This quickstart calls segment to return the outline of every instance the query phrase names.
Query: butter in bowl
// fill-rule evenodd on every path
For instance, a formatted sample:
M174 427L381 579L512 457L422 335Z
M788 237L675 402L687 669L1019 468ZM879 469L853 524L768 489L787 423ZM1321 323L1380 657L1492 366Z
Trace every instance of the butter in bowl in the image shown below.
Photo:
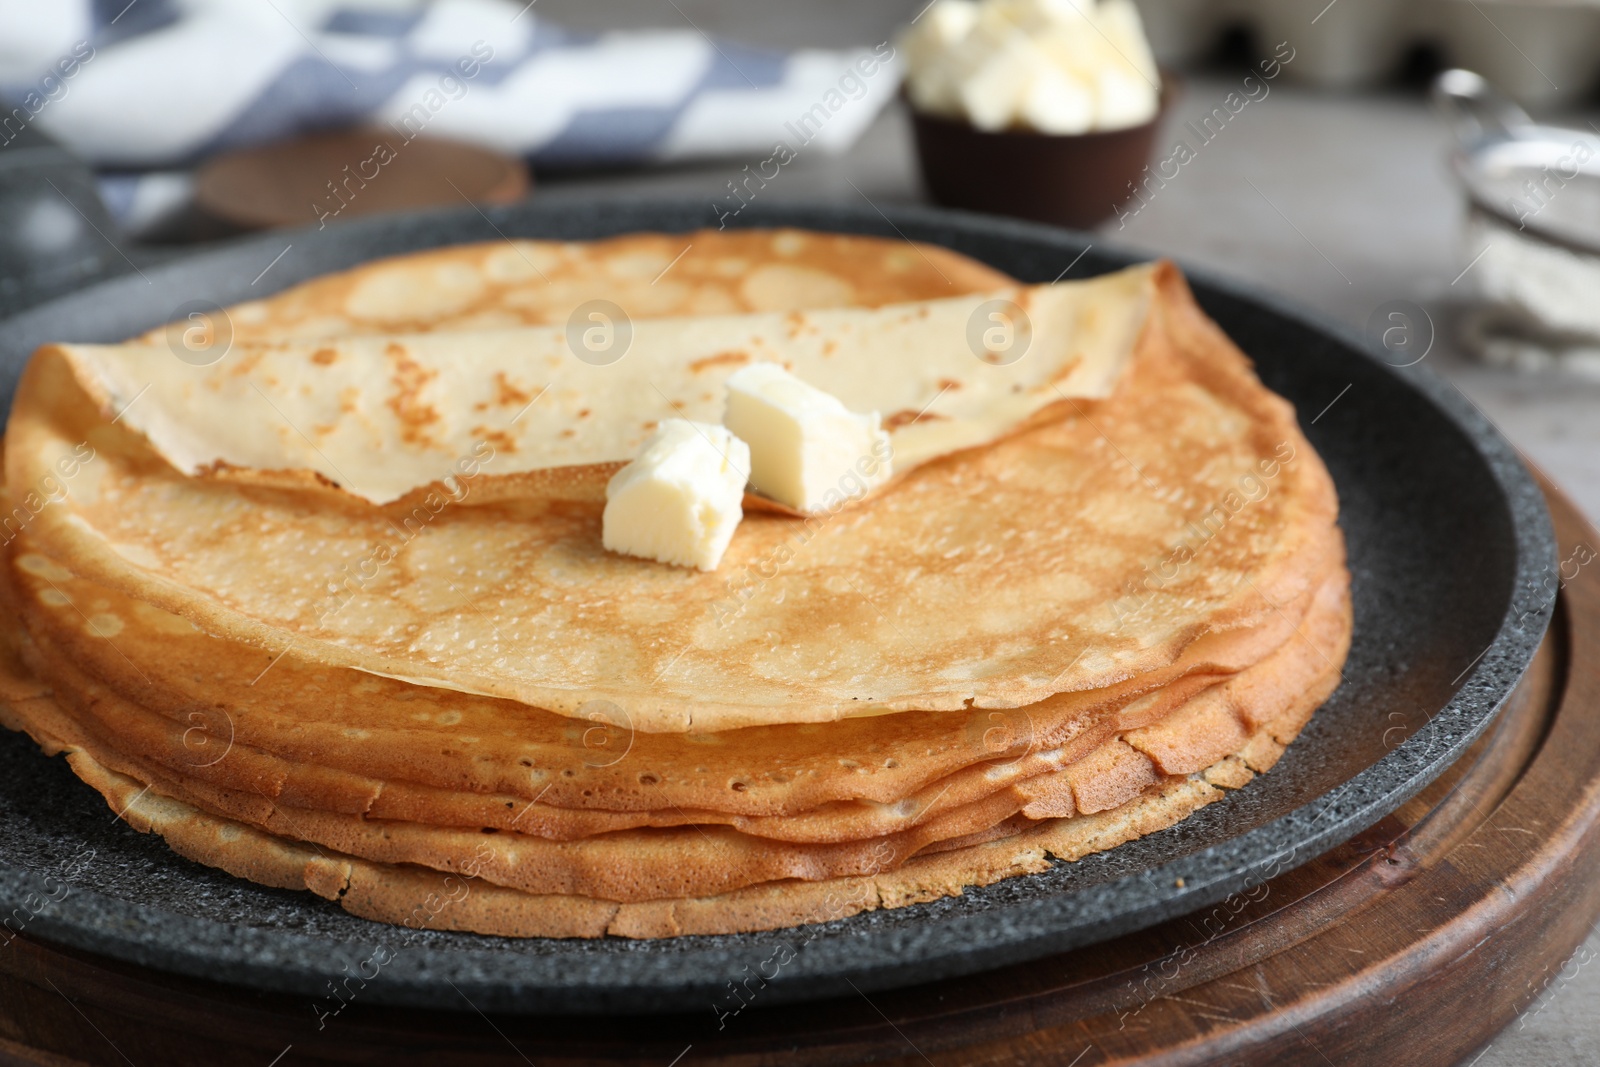
M1127 199L1149 158L1166 95L1133 0L936 0L906 31L902 43L908 69L904 93L911 109L917 151L927 192L941 205L1083 228L1107 219Z

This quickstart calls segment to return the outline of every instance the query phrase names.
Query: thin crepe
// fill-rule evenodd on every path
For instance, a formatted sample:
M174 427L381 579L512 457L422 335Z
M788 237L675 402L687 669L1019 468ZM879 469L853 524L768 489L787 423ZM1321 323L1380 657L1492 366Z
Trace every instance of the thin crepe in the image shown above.
M232 790L201 784L118 750L119 727L131 727L129 709L109 693L76 694L58 687L47 707L25 701L14 702L14 714L37 738L87 752L97 763L154 785L160 792L225 817L380 863L407 863L460 872L469 861L484 880L530 893L586 896L628 902L713 894L773 881L834 879L892 870L936 844L987 832L1004 838L1023 826L1007 821L1037 801L1065 803L1065 808L1035 814L1051 820L1117 808L1171 777L1196 772L1244 746L1252 736L1307 699L1322 700L1337 682L1349 635L1348 577L1341 568L1327 582L1291 640L1280 651L1224 682L1214 684L1152 723L1122 730L1061 769L925 821L869 839L796 844L752 837L731 826L704 825L615 831L572 841L553 841L514 830L485 839L480 831L307 808L288 801L269 802Z
M781 229L705 229L682 234L634 233L599 240L567 241L512 239L449 246L370 261L350 269L309 279L272 295L226 308L210 335L239 343L422 332L487 330L548 323L565 325L574 310L593 299L610 300L640 318L785 312L815 308L870 307L984 291L1013 284L1013 280L975 260L941 247L902 239ZM148 344L178 343L201 323L186 318L142 335Z
M28 728L49 753L66 751L75 772L104 795L109 805L139 831L161 833L180 854L268 885L313 891L364 917L422 927L524 937L659 937L761 930L838 919L863 911L958 895L966 888L1049 868L1052 858L1072 861L1167 827L1270 769L1334 686L1349 643L1348 601L1342 610L1300 633L1326 664L1315 681L1284 677L1268 701L1277 710L1247 735L1238 748L1195 773L1163 776L1140 795L1097 814L1048 819L998 839L916 857L896 869L805 882L790 880L755 885L715 895L623 903L579 895L530 894L494 883L485 876L493 857L481 840L459 860L453 874L335 854L207 812L148 787L150 783L110 770L71 740L71 722L59 721L50 698L33 693L9 693L10 711L0 705L0 718L13 728ZM0 670L0 688L6 687L8 670Z
M1085 281L1006 289L870 309L832 308L738 316L627 318L626 309L593 311L564 326L242 344L198 366L167 345L46 345L38 359L63 359L104 416L144 435L157 453L186 475L253 472L328 482L377 505L483 466L492 479L562 468L613 465L628 462L663 417L721 422L727 376L750 362L777 362L854 410L883 414L899 471L1004 437L1049 407L1110 395L1147 316L1153 269L1143 266Z
M643 733L622 706L591 701L561 716L440 676L419 687L387 664L337 662L326 643L270 626L248 633L192 608L212 594L189 589L158 606L138 595L157 583L101 584L61 529L112 513L107 502L64 518L63 494L122 492L170 466L128 434L86 415L80 453L39 482L19 484L0 591L14 621L0 644L0 719L58 751L136 827L161 832L180 853L271 885L311 889L357 914L392 922L513 935L651 937L764 929L934 898L1087 854L1164 827L1267 768L1336 683L1350 628L1341 540L1315 474L1286 479L1310 452L1298 438L1219 449L1248 419L1274 415L1242 359L1180 296L1158 300L1131 377L1153 400L1144 410L1121 397L1063 405L1016 436L1073 457L1100 440L1103 460L1122 466L1130 500L1145 491L1191 519L1108 595L1113 635L1140 636L1111 682L1057 690L1018 707L887 710L834 722ZM548 279L481 286L474 300L443 306L467 289L427 281L485 281L495 252L482 246L425 253L314 281L235 313L258 339L470 328L563 320L577 296L611 298L688 277L692 284L656 306L671 315L734 284L728 251L740 241L753 252L743 274L788 279L744 311L883 303L994 287L984 268L947 252L869 239L782 234L715 235L674 251L654 235L559 248ZM455 515L531 495L513 474L498 496L486 477L469 480L473 508L415 511L420 495L378 513L394 525L360 560L407 572L393 589L348 579L333 616L381 593L414 611L460 579L418 553ZM772 583L820 533L798 523L804 535L729 585L715 621L781 622L797 587ZM1069 493L1039 477L1036 499L1006 492L1003 464L978 471L998 505L1031 507L1038 515L1000 516L998 546L1015 553L1039 524L1049 531L1084 477L1068 458L1057 467L1075 480ZM1160 518L1137 508L1096 510L1079 541L1032 557L1051 577ZM368 521L373 510L340 492L267 490L234 472L237 516L268 502L326 514L332 524ZM870 593L904 624L899 588L836 558L803 589ZM938 622L982 637L987 584L977 574ZM582 515L595 485L580 478L541 497L561 504L533 516ZM498 559L492 524L449 546L469 565ZM185 510L186 486L164 474L153 477L145 503ZM485 602L458 607L502 626L518 609L491 583ZM1189 442L1188 468L1148 454L1158 427ZM1206 508L1214 476L1254 448L1256 462ZM983 550L989 533L975 525L948 536L943 550ZM1184 576L1217 567L1183 604L1163 599ZM111 546L143 567L155 561L136 532ZM301 568L340 546L312 541L288 565ZM573 575L556 574L545 603L573 596ZM1176 639L1170 625L1186 609L1204 622ZM1047 438L1052 423L1077 421L1081 437ZM640 586L638 607L681 608ZM216 534L254 539L263 531L243 521ZM407 322L378 322L384 307Z
M273 659L248 646L204 634L184 620L73 575L37 552L24 534L11 570L0 575L0 598L19 619L31 669L58 687L82 689L88 679L164 721L165 729L108 728L141 755L213 784L299 805L440 824L500 828L564 839L634 825L727 821L748 832L794 840L838 839L893 830L1068 764L1118 731L1158 719L1195 692L1265 660L1290 639L1311 598L1283 604L1258 628L1203 637L1170 666L1104 689L1060 694L1036 705L1003 711L914 712L828 724L755 727L706 735L632 733L601 717L589 723L500 700L334 670L292 649ZM1331 580L1340 560L1331 556L1319 585Z
M62 499L30 516L29 535L66 568L275 656L292 645L323 662L423 684L498 696L583 719L601 700L636 732L698 732L914 710L1021 707L1063 692L1102 688L1172 663L1201 635L1251 627L1310 591L1337 535L1333 486L1285 403L1261 386L1236 348L1199 312L1175 268L1159 267L1148 323L1115 395L1071 404L1058 418L983 449L934 461L858 507L810 521L749 515L717 574L693 574L603 552L595 501L524 500L457 508L448 500L390 506L186 477L149 450L141 437L86 406L60 360L35 360L25 374L7 433L7 484L21 489L59 480L58 465L84 447L94 449Z

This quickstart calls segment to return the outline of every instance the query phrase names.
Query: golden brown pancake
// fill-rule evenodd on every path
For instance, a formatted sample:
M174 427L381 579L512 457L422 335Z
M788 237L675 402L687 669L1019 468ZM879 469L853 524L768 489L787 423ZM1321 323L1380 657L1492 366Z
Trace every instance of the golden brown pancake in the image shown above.
M332 665L505 698L574 716L596 699L614 703L640 732L708 731L908 710L1019 707L1064 692L1100 688L1171 663L1201 635L1253 626L1308 591L1335 538L1333 484L1283 401L1259 385L1244 358L1200 314L1175 268L1162 269L1152 317L1116 394L983 449L938 459L855 507L817 520L749 515L716 573L693 572L608 553L599 544L600 502L537 499L415 513L284 490L228 485L187 477L152 455L139 439L78 402L59 364L35 361L24 376L6 436L7 485L37 485L87 441L96 451L64 500L33 517L29 531L63 566L217 633L277 653L293 645ZM294 559L294 566L261 567L261 559Z
M0 594L15 621L0 642L0 718L58 752L139 829L160 832L179 853L270 885L309 889L375 920L520 936L659 936L765 929L952 895L1155 832L1268 769L1337 682L1351 631L1348 586L1331 482L1284 402L1261 387L1244 358L1199 311L1174 268L1159 266L1147 322L1113 395L1067 401L1003 440L912 470L887 491L818 522L749 514L718 575L698 575L602 553L594 485L530 495L517 487L428 513L412 497L382 508L332 492L186 476L44 360L29 369L6 435L7 493L14 499ZM1009 280L953 254L898 242L783 232L634 237L572 246L530 242L445 249L365 266L233 310L238 344L557 323L587 298L644 301L661 316L885 304L991 289Z
M517 240L458 245L372 261L353 269L313 279L272 296L227 308L232 341L238 343L565 323L574 309L591 299L606 299L626 307L635 318L750 313L845 307L871 307L1001 288L1013 280L976 261L936 246L905 241L795 230L705 230L682 234L637 233L596 241L572 242ZM142 337L152 343L165 343L169 329L162 326Z
M825 832L820 843L791 844L749 835L749 823L701 817L689 828L625 830L600 826L589 836L539 834L528 822L529 805L506 809L508 833L494 842L507 863L484 877L533 892L560 892L628 899L699 894L781 877L835 877L878 862L883 846L908 857L936 843L985 831L1040 803L1055 817L1119 806L1166 775L1194 772L1235 749L1277 708L1278 686L1315 682L1333 667L1305 640L1290 640L1275 652L1228 680L1203 684L1169 713L1107 723L1111 735L1092 748L1058 758L1062 768L1019 779L930 818L880 828L864 838ZM184 740L195 728L151 715L58 660L51 668L55 706L75 722L76 742L103 764L157 785L162 791L240 820L367 858L398 861L391 850L403 850L403 861L438 866L461 854L477 829L461 830L432 817L413 823L373 812L372 801L391 784L361 778L330 806L326 786L349 777L310 765L311 790L279 790L268 799L250 778L268 762L236 743L211 766L230 768L234 789L188 781L213 777ZM1347 578L1341 568L1331 576L1301 627L1317 628L1342 615ZM824 829L840 813L825 810L810 819ZM130 755L119 763L118 746Z
M325 789L320 804L376 814L446 796L462 825L504 827L510 819L547 827L544 808L645 812L669 821L717 821L721 812L789 839L805 831L804 812L853 804L855 817L880 825L907 799L914 819L1058 766L1115 731L1158 718L1195 688L1236 674L1281 646L1309 606L1309 597L1289 603L1257 629L1208 636L1190 646L1175 664L1104 689L1066 693L1022 709L906 713L820 725L784 725L696 735L628 733L602 717L587 723L501 700L337 670L332 684L327 666L292 650L278 657L203 633L186 621L80 578L35 552L24 533L9 584L17 586L15 610L27 624L33 669L43 676L79 671L167 719L168 729L143 754L182 770L196 767L219 786L256 789L269 796ZM326 779L301 782L295 769L311 761L354 776L334 793ZM222 761L202 748L214 739L239 758ZM194 709L206 708L197 731ZM470 766L459 757L470 744ZM397 793L396 780L414 784ZM952 780L965 767L977 772Z
M1349 603L1345 585L1332 582L1322 608L1310 614L1296 637L1309 651L1297 657L1300 670L1284 672L1267 685L1239 685L1229 697L1274 695L1272 717L1252 722L1238 748L1192 773L1158 774L1144 789L1115 807L1070 818L1048 818L1001 839L919 857L895 866L893 851L879 854L888 870L804 882L780 881L708 896L629 903L570 894L530 894L495 882L499 855L481 840L458 854L454 875L333 854L204 811L106 767L76 745L73 725L44 697L11 698L13 729L24 724L49 751L70 751L74 770L106 795L108 803L140 830L160 833L183 855L270 885L312 889L360 915L398 924L422 914L428 927L515 936L602 936L653 937L763 929L838 918L858 912L960 894L962 888L1048 868L1050 858L1073 860L1162 829L1270 768L1335 685L1349 642ZM442 894L452 907L437 906Z

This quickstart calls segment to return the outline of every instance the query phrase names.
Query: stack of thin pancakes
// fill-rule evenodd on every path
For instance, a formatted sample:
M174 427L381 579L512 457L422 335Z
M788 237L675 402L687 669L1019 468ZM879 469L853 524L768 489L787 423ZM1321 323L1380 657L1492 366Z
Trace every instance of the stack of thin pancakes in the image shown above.
M769 929L938 898L1100 851L1168 826L1269 769L1337 683L1351 634L1348 582L1333 486L1286 403L1259 384L1245 358L1197 308L1176 270L1162 264L1138 343L1110 398L1066 401L1012 436L917 467L882 492L821 521L748 513L718 573L704 574L604 553L592 495L466 498L413 530L414 499L379 506L346 494L194 476L174 469L140 435L91 401L62 362L36 359L24 378L7 428L4 595L11 609L0 661L0 719L58 753L136 829L159 833L182 855L268 885L311 890L373 920L517 936L650 937ZM891 304L999 289L1011 280L946 250L868 238L749 230L565 244L519 241L447 249L369 264L233 310L234 358L273 341L561 323L584 300L612 299L638 317ZM381 548L384 563L332 612L327 595Z

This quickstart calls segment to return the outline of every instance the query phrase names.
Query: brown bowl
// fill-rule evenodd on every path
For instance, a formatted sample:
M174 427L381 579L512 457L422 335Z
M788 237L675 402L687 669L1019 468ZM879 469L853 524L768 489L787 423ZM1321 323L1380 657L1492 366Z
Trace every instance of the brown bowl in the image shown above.
M1164 77L1160 105L1154 119L1140 126L1081 134L1048 134L1025 130L982 131L962 120L927 114L911 107L914 136L924 182L934 201L943 206L1011 216L1075 228L1089 228L1111 216L1129 198L1152 154L1156 132L1174 96L1172 79Z

